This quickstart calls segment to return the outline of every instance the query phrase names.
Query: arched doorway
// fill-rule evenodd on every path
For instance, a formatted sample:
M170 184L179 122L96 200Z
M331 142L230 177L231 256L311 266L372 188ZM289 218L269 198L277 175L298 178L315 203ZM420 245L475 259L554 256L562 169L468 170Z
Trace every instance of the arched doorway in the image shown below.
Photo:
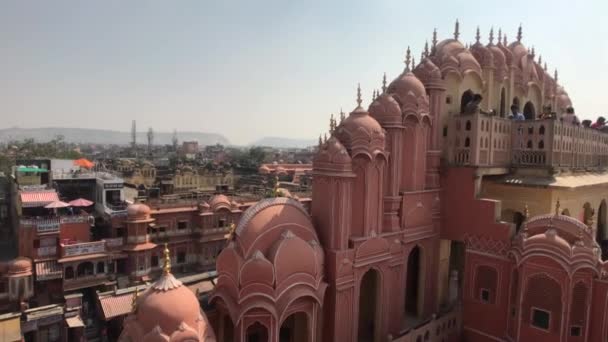
M598 209L597 217L597 221L596 242L600 245L602 253L602 260L608 259L608 236L607 232L608 228L606 223L607 209L607 205L605 200L602 200Z
M86 262L79 264L77 267L77 276L80 277L86 276L90 276L94 274L94 266L92 262Z
M533 120L536 118L536 114L534 105L532 102L528 101L524 106L523 113L526 120Z
M380 276L377 270L371 269L366 272L361 281L359 299L358 339L359 342L365 342L378 341L379 317L379 312L378 308L380 301L379 292L380 294Z
M255 323L251 325L247 328L246 335L246 341L244 342L267 342L269 341L268 330L265 326L258 322L255 322Z
M420 291L422 268L422 262L421 251L418 245L413 248L408 257L407 264L406 293L405 300L405 308L406 320L417 319L421 313L421 298L423 294L421 290Z
M515 106L519 109L518 110L522 107L520 107L520 102L518 97L514 97L512 101L512 107L513 105Z
M504 86L501 90L500 101L500 117L505 117L506 113L506 92Z
M467 89L462 95L461 98L460 109L460 113L464 113L466 105L473 99L474 95L473 91L471 89Z
M308 340L309 329L308 328L308 319L307 315L303 312L298 312L291 315L284 320L281 326L279 334L279 342L307 342Z
M229 315L225 315L224 317L223 326L223 332L222 341L225 342L233 342L234 340L234 325Z

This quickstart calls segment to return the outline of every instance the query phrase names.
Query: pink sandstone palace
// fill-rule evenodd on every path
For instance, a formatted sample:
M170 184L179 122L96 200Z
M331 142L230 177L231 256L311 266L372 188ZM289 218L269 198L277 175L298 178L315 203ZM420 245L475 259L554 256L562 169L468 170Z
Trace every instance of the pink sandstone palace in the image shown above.
M458 22L453 37L439 42L436 33L417 64L407 51L404 71L388 85L385 78L367 110L363 106L359 88L355 110L330 122L329 137L321 139L313 165L313 189L311 207L277 188L274 196L248 206L228 235L228 242L215 260L217 277L208 300L214 314L202 309L197 296L172 274L170 250L164 247L163 274L143 291L132 294L132 308L118 341L231 341L238 342L391 341L412 342L435 341L608 341L608 232L606 203L608 196L608 133L579 125L568 117L572 100L533 52L523 45L521 26L515 41L508 43L506 35L490 31L488 44L481 43L478 29L475 43L465 46L459 39ZM133 204L129 209L129 234L147 241L146 226L154 220L145 204ZM18 260L5 275L12 280L32 276L26 260ZM526 118L517 121L509 115L512 106Z

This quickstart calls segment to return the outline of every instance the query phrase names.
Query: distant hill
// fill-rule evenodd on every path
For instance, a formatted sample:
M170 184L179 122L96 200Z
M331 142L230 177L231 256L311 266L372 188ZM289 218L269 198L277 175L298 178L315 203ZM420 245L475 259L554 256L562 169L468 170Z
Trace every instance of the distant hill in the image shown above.
M40 142L44 142L49 141L59 135L63 136L66 142L100 144L110 144L125 145L130 143L131 139L131 133L110 130L94 129L72 128L48 127L50 128L14 128L0 129L0 142L5 142L13 140L20 140L32 138ZM185 141L198 141L200 145L211 145L219 143L225 145L231 144L226 137L220 134L199 132L182 132L178 131L177 135L180 142ZM154 132L154 143L159 145L170 144L173 136L173 132ZM137 132L137 144L145 144L147 141L146 132Z
M258 140L249 145L258 146L264 146L282 148L303 148L316 145L318 141L314 139L297 139L277 137L265 137Z

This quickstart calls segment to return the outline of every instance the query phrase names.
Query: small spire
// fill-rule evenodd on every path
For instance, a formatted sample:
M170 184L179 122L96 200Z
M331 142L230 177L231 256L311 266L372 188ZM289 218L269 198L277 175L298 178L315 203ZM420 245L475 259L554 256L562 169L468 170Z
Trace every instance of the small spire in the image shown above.
M435 53L436 49L436 46L438 42L437 35L437 30L438 29L434 28L432 39L432 48L431 52L434 53Z
M333 112L330 116L330 132L333 133L335 129L335 122Z
M225 238L229 241L233 240L234 236L235 236L236 226L234 222L232 222L229 227L228 235L227 233L225 236ZM321 148L321 137L319 137L319 148Z
M560 206L561 206L559 198L558 198L556 202L555 209L555 214L556 216L559 215L560 210Z
M490 31L489 38L489 44L492 45L493 45L494 35L494 31L492 26Z
M506 32L503 36L503 44L506 48L508 42L507 39L507 37Z
M340 123L342 123L345 119L346 117L344 112L341 106L340 111Z
M362 100L361 96L361 92L360 83L358 83L357 92L357 101L358 107L361 107Z
M475 40L476 38L476 43L479 43L481 38L480 33L480 29L478 25L476 29L476 33Z
M424 60L425 56L425 52L423 51L422 50L420 58L420 62L422 62Z
M137 309L137 302L139 295L139 288L136 286L132 299L132 312L135 313Z
M414 69L416 65L415 60L415 59L412 55L412 60L411 67L412 71Z
M542 55L539 55L538 64L541 65L542 65Z
M457 40L458 40L460 34L459 29L459 23L458 18L455 23L454 39Z
M166 243L165 242L163 251L164 255L164 263L163 272L166 276L167 275L171 273L171 265L170 252L168 248L168 244Z
M527 204L527 202L524 207L524 220L526 221L528 220L530 215L529 212L529 208Z
M372 92L372 102L375 101L376 95L376 93L375 88Z
M383 74L382 87L382 93L386 93L387 87L387 80L386 73Z
M535 57L535 48L536 47L532 46L531 53L532 59L536 58Z
M547 65L547 64L548 63L544 62L543 68L545 72L548 70Z
M517 38L517 42L521 42L522 36L522 25L520 24L518 29Z
M321 134L319 135L318 144L318 145L320 149L323 143L322 140L322 136Z
M429 55L429 48L428 41L429 40L425 41L424 52L424 57L428 57Z
M498 44L501 45L502 43L502 32L501 28L499 28L498 33Z
M557 84L558 81L558 72L557 67L554 72L554 79Z
M327 137L327 133L324 133L323 138L323 143L326 143L328 138Z
M409 45L406 51L406 54L404 62L406 66L405 69L406 72L409 72L410 70L411 53L410 48Z

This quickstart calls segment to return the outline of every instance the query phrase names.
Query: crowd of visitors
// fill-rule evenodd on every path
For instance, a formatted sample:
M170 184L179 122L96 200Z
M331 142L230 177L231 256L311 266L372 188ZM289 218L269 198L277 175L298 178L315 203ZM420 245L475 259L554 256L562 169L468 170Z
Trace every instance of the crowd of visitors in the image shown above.
M544 106L542 112L537 118L542 120L549 119L558 119L563 122L575 125L581 125L585 127L608 132L608 127L605 117L599 116L593 124L591 120L584 120L581 122L577 116L573 107L566 108L565 112L560 116L556 113L551 111L551 106ZM490 116L496 115L496 111L492 110L486 111L481 108L481 103L483 99L482 94L473 94L471 99L463 108L462 115L482 114ZM517 103L510 106L510 112L507 117L508 119L516 121L523 121L527 120L525 114L521 112Z

